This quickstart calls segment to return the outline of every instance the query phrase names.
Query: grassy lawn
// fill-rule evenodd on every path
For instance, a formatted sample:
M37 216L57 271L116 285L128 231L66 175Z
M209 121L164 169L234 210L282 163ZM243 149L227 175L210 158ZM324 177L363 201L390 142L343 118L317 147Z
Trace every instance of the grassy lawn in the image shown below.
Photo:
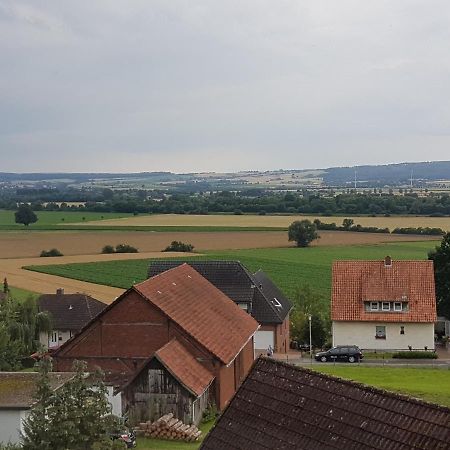
M232 250L226 251L207 252L206 256L200 258L239 260L252 271L263 269L288 296L293 295L297 286L304 284L309 284L320 294L329 297L331 284L331 265L334 260L375 259L380 260L389 254L395 259L426 259L428 251L436 245L433 241L419 242L395 243L371 245L324 247ZM128 288L133 284L146 279L149 260L145 259L75 264L26 267L32 270L90 282L122 288Z
M393 391L450 407L450 370L431 368L396 368L382 367L346 366L321 365L314 366L314 370L363 383L387 390Z
M202 432L202 438L198 442L190 443L181 442L166 440L154 439L142 438L138 438L137 442L137 448L141 449L156 450L192 450L197 449L200 447L202 439L204 438L215 422L213 421L200 425L199 428Z

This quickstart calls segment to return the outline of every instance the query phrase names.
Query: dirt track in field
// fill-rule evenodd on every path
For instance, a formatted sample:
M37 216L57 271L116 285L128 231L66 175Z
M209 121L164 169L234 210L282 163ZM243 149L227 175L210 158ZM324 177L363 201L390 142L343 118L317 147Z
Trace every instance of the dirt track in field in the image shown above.
M293 244L287 241L287 232L144 232L136 231L128 232L90 231L42 232L23 232L0 232L0 259L9 258L15 258L38 257L41 251L57 248L65 255L99 255L103 246L124 243L137 247L140 252L159 252L174 240L180 240L186 243L192 243L197 251L211 250L285 247ZM321 246L374 244L384 242L424 240L441 238L406 235L396 235L369 233L341 232L320 231L321 239L312 244ZM58 259L53 259L46 264L53 264Z
M0 259L0 275L1 279L7 277L9 285L38 293L54 293L57 288L64 288L65 293L75 293L80 292L88 294L99 300L110 303L125 290L71 279L62 277L35 272L22 269L23 266L36 265L59 264L79 263L99 261L107 261L129 259L160 258L168 257L168 253L150 252L149 253L104 255L89 255L67 256L55 258L32 258ZM183 256L187 254L173 253L170 256Z

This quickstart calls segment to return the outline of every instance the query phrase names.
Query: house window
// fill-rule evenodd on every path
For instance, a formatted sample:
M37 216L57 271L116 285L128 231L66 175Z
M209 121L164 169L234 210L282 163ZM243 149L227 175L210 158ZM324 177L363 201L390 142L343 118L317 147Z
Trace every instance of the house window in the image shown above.
M245 311L248 311L248 304L246 303L238 303L238 306Z
M390 302L382 302L382 310L385 311L390 311Z
M73 336L73 331L70 330L69 333L69 338L72 338Z
M370 302L370 310L373 311L377 311L379 310L379 306L378 302Z
M401 312L402 310L402 303L400 302L394 302L394 311L398 311Z
M376 326L376 336L375 334L376 339L386 339L386 327L384 326Z
M58 341L58 337L57 332L55 332L55 331L51 333L51 341L52 343L56 343Z
M405 328L404 330L405 327L404 326L400 326L400 334L403 335L405 334Z

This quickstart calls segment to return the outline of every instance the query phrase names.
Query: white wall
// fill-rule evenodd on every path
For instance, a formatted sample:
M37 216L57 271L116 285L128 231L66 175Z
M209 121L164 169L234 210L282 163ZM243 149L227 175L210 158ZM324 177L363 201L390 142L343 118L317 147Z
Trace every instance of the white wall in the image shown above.
M397 323L375 322L352 322L334 321L332 326L333 342L333 346L340 345L358 345L361 349L392 350L399 350L403 349L408 350L408 345L414 348L423 350L426 345L430 351L434 349L434 323ZM375 339L376 326L386 326L386 339ZM400 334L400 326L404 327L405 335Z
M112 407L112 414L113 414L120 417L122 416L122 396L120 392L114 396L113 391L114 390L113 386L105 386L107 387L108 395L108 400Z
M22 419L26 417L26 411L18 409L0 409L0 443L5 444L9 442L16 444L20 442L20 431L22 428Z
M71 336L71 332L69 331L54 330L53 332L49 334L46 332L40 332L40 342L44 347L46 349L60 346L68 340L69 340ZM56 340L54 343L52 340L52 335L56 332ZM72 336L74 333L72 331Z

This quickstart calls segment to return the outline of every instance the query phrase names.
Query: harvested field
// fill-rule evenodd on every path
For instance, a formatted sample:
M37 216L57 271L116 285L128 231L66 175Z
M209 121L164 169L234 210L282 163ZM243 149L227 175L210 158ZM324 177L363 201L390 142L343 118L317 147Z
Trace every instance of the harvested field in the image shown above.
M186 254L174 253L170 254L166 253L153 252L151 253L129 254L97 255L67 256L55 258L29 258L7 259L0 259L0 275L1 279L7 277L9 284L14 287L24 289L38 293L51 293L55 292L57 288L64 288L66 293L84 292L99 300L110 303L125 290L122 289L96 284L42 273L27 271L21 267L31 265L45 265L55 263L55 259L61 264L114 261L127 260L146 258L162 258L170 256L186 256Z
M210 250L265 248L293 246L287 239L287 232L168 232L120 231L116 232L98 231L65 231L41 232L25 231L23 232L0 232L0 258L13 258L38 257L41 251L56 248L66 255L79 255L100 254L103 246L126 243L138 248L140 252L158 252L162 250L174 240L180 240L186 243L192 243L197 251ZM413 241L431 239L435 240L441 238L407 235L395 235L371 233L341 232L322 231L320 240L313 242L313 246L375 244L384 242ZM47 260L46 264L54 264L59 258Z
M336 222L341 225L344 218L352 218L356 224L360 224L363 226L375 226L381 228L387 227L391 230L397 227L438 227L446 230L450 230L450 217L431 217L401 216L381 217L345 216L341 217L295 216L225 215L182 215L169 214L165 215L149 215L98 221L93 221L84 224L87 226L93 225L114 226L220 226L255 227L288 227L293 221L305 219L313 220L317 218L326 223Z

